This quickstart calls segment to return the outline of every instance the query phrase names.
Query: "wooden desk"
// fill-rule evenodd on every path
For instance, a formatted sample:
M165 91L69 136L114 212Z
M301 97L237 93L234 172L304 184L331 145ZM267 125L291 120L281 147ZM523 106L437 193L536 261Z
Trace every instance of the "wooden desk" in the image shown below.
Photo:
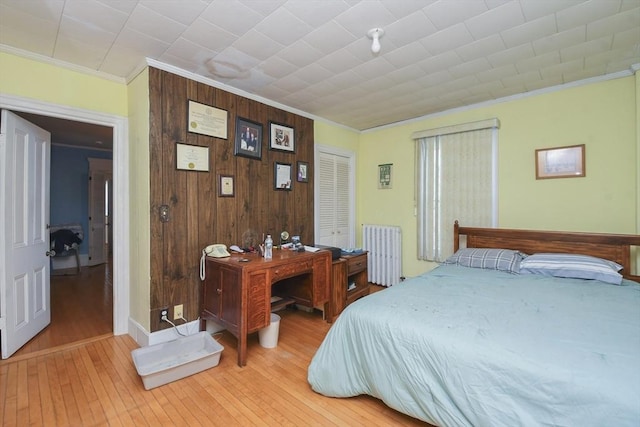
M238 339L238 366L246 366L247 335L269 325L270 319L272 295L287 298L288 301L310 307L319 306L328 301L331 269L331 255L329 251L323 250L313 253L274 249L272 259L265 259L255 254L234 254L226 258L206 257L206 274L202 289L200 330L206 330L206 319L212 319L223 326Z

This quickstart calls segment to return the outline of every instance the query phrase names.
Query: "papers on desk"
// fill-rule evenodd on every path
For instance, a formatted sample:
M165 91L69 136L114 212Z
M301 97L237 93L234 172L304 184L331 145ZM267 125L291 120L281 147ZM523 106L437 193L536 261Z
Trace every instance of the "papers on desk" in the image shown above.
M304 247L305 251L310 252L316 252L320 250L321 249L316 247L304 245Z

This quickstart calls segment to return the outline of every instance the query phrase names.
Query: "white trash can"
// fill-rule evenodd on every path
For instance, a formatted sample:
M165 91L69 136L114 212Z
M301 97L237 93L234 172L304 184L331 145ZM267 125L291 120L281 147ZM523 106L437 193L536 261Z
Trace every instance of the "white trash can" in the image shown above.
M270 321L270 325L258 331L259 337L259 342L262 347L267 348L276 348L278 341L280 316L274 313L271 313Z

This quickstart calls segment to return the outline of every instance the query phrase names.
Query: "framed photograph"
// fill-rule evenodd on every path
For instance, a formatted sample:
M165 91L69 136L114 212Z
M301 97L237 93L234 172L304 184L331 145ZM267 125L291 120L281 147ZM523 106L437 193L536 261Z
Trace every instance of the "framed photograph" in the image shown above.
M291 190L292 185L291 170L292 168L291 164L275 162L274 177L274 185L276 190Z
M270 149L293 152L295 152L294 129L290 127L281 124L270 122Z
M258 123L242 118L238 117L236 123L236 130L234 150L234 155L257 159L261 159L262 145L262 125Z
M377 167L379 168L378 175L378 189L392 189L392 168L393 164L382 164Z
M209 148L207 147L176 143L176 168L180 170L199 171L209 171Z
M552 148L540 149L535 150L536 179L580 177L586 176L585 171L585 144L578 145Z
M234 197L234 175L219 175L219 189L218 193L219 197Z
M189 132L201 134L218 138L227 139L228 117L228 111L189 100L188 103L188 128Z
M308 162L301 161L297 161L297 181L299 182L303 182L308 183L309 171L309 166Z

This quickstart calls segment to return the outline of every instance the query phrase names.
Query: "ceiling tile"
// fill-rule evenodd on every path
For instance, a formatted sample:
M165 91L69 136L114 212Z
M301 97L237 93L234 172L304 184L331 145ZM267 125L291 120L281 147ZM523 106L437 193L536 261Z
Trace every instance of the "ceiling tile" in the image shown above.
M286 2L283 6L301 20L313 28L320 27L333 19L348 8L347 4L340 0L291 0Z
M322 53L318 50L314 48L304 41L299 41L285 48L279 52L279 57L284 60L298 67L303 67L323 57Z
M140 5L134 9L126 23L125 28L147 35L147 36L167 43L171 43L181 35L187 27L185 25L158 13L144 6Z
M552 15L548 15L536 19L505 30L501 32L502 39L507 47L512 47L521 45L531 41L550 36L556 33L557 29L555 17Z
M636 29L640 28L640 0L637 2L638 8L604 18L596 20L587 24L587 39L593 39L602 37L612 33L632 29ZM640 43L640 39L636 39L636 44Z
M284 46L288 46L302 38L313 30L313 28L296 17L286 9L282 8L269 15L263 20L255 26L255 29Z
M488 37L460 46L455 50L459 57L464 61L468 61L487 56L505 49L505 44L499 34L495 34Z
M49 57L53 57L56 37L53 35L47 34L46 31L42 32L39 32L17 28L10 28L0 24L0 44L13 47L15 48Z
M454 66L448 69L450 73L454 78L459 78L470 75L479 73L487 70L492 68L487 59L483 57Z
M435 33L438 30L422 11L418 11L395 22L384 28L385 32L383 36L384 41L391 40L395 46L401 47L408 44L416 42L418 40Z
M197 19L191 26L184 31L181 37L191 42L204 47L212 51L219 52L227 46L232 45L238 37L221 28L203 19Z
M437 32L437 33L430 35L420 41L431 54L437 54L456 49L461 46L474 40L467 28L463 23L460 23Z
M356 40L356 37L341 26L335 22L328 22L310 33L305 37L305 41L314 46L323 53L328 54L334 51L345 47Z
M86 45L86 48L90 50L94 47L97 49L108 49L114 42L117 36L118 32L109 32L92 24L85 21L75 19L65 15L61 19L59 31L59 35L83 41ZM91 55L91 52L86 52L90 55Z
M396 49L383 56L390 63L397 68L401 68L415 63L417 58L422 58L430 56L424 45L419 42L414 42Z
M524 16L527 21L537 20L539 18L546 16L554 16L555 12L557 12L580 3L585 0L554 0L550 1L530 0L520 0L520 4Z
M583 43L570 46L560 50L562 61L566 61L583 58L595 54L609 50L612 44L613 36L609 36L594 40L588 41Z
M155 0L140 0L139 3L145 7L182 24L189 25L206 9L207 3L200 1L166 0L159 1Z
M367 32L372 28L385 27L389 24L397 20L380 2L375 1L362 1L339 15L334 20L357 37L366 37Z
M509 64L513 64L528 58L535 56L534 48L529 44L525 44L510 48L505 50L501 52L497 52L486 57L493 67L499 67L503 65Z
M222 87L247 91L282 105L361 129L510 95L610 73L627 72L633 64L640 64L640 0L187 0L0 0L0 49L18 53L22 49L128 79L145 64L145 57L215 80ZM377 26L385 29L380 53L373 55L367 31ZM371 109L379 103L386 108Z
M83 28L91 30L92 29L101 30L108 33L117 34L123 27L128 19L128 14L118 10L98 1L92 0L69 0L65 3L64 16L72 19L76 22L84 22Z
M347 49L341 49L323 57L317 60L318 64L335 73L339 73L353 68L363 63L363 61L353 55Z
M213 0L200 16L202 18L236 36L240 36L254 27L264 19L264 16L237 0Z
M17 25L22 21L14 19L19 16L22 19L31 19L56 23L60 20L65 4L65 0L28 1L22 0L3 0L0 6L0 23L5 24L13 23Z
M181 61L185 61L188 63L194 63L200 66L204 65L208 60L214 57L217 52L212 50L208 50L197 44L184 38L178 38L166 51L160 58L162 61L165 55L175 58L179 58Z
M485 2L474 0L459 0L457 1L438 1L431 4L424 8L424 12L430 20L437 28L441 30L453 25L463 22L468 19L485 12L488 10Z
M532 69L542 68L561 63L561 57L559 51L552 51L547 53L529 58L524 59L515 63L516 68L519 73L523 73Z
M252 29L237 39L231 46L246 54L261 60L265 60L279 51L284 47L282 45L265 36L261 33Z
M55 58L63 61L76 64L95 70L99 68L103 61L111 44L103 46L101 49L91 42L86 42L61 35L56 39L55 54Z
M280 58L276 56L277 57L272 57L265 61L259 64L259 68L265 73L273 77L278 78L283 77L287 75L292 73L299 68L293 64Z
M478 40L497 32L503 31L514 27L524 23L524 17L522 11L518 2L510 2L493 9L491 9L484 13L468 19L465 24L474 39Z
M540 54L555 50L559 50L571 46L571 45L583 43L586 39L586 30L584 26L565 31L533 41L533 46L536 54Z
M604 14L614 14L619 11L620 1L612 1L592 0L590 1L582 2L563 10L557 12L556 16L558 31L563 31L572 29L576 27L580 27L594 21L599 19Z

